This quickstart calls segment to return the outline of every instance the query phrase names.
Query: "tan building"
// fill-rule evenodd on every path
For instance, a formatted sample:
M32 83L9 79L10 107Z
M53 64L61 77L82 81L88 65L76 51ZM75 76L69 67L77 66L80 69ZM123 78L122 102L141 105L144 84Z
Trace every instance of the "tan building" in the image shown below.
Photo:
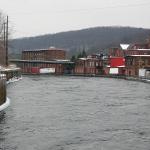
M66 51L62 49L54 48L50 48L48 49L29 50L26 50L22 52L22 60L41 60L45 61L58 60L62 60L66 59Z

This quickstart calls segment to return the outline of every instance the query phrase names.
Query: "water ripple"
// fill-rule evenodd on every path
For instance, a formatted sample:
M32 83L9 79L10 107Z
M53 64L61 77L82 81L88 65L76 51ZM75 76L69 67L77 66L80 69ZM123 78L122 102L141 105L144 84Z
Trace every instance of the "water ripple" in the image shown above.
M44 76L24 76L23 80L17 83L8 85L8 94L11 100L11 105L2 116L0 120L0 150L80 150L118 150L124 150L128 149L133 150L148 150L150 146L150 110L149 112L150 104L150 95L149 91L150 85L138 82L131 82L122 80L99 78L66 77Z

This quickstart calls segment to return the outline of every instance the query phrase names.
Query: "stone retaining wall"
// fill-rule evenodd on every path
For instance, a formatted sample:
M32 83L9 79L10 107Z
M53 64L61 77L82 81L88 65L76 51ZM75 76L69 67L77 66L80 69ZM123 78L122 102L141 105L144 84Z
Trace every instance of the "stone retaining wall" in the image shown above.
M5 104L6 98L6 81L3 75L2 77L0 74L0 104L1 106L4 102Z

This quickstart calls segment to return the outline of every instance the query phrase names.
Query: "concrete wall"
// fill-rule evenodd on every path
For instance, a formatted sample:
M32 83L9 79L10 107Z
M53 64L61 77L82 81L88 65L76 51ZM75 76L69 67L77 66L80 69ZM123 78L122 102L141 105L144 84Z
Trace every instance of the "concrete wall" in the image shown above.
M2 105L6 100L6 82L4 78L3 80L0 76L0 105Z
M0 65L5 66L6 64L6 52L2 44L0 42Z

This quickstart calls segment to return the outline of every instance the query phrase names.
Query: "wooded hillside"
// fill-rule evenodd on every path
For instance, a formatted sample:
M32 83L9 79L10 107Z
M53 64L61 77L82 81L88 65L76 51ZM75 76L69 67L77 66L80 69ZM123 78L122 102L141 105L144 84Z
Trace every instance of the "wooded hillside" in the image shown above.
M79 51L85 50L89 53L97 52L102 51L106 51L108 48L113 47L119 46L120 43L128 43L141 42L150 37L150 29L137 28L127 27L96 27L94 28L90 28L81 30L64 32L59 33L55 34L50 34L33 37L32 37L17 39L10 41L10 53L13 57L18 55L21 54L22 49L23 50L32 49L36 49L47 48L51 46L53 46L66 49L69 51L69 55L75 54Z

